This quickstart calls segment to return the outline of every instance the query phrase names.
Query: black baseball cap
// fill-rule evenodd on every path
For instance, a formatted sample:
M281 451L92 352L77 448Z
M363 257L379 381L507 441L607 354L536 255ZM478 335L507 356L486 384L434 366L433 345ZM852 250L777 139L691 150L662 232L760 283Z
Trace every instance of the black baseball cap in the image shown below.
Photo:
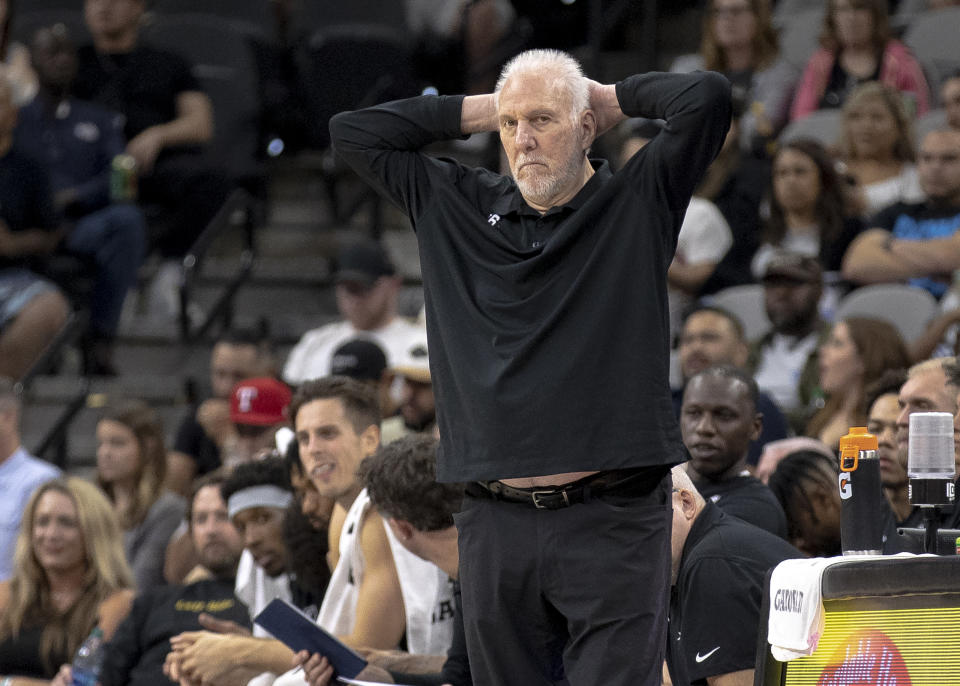
M344 245L339 251L336 265L335 278L336 282L351 282L360 283L366 286L371 286L379 277L395 275L396 270L385 250L379 242L369 239L352 241Z
M334 352L331 359L331 374L346 376L359 381L379 381L387 365L385 354L379 345L371 341L363 339L352 339L339 346Z

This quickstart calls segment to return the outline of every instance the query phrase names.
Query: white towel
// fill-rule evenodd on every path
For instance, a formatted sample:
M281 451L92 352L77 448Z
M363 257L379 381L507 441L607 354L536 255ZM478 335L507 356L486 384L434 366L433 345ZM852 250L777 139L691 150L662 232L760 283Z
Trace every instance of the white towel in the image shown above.
M777 660L784 662L812 654L816 648L824 628L824 613L821 594L821 579L823 571L832 564L851 561L850 557L834 557L828 558L797 559L782 561L773 571L770 583L770 607L768 627L768 641L771 646L771 653Z

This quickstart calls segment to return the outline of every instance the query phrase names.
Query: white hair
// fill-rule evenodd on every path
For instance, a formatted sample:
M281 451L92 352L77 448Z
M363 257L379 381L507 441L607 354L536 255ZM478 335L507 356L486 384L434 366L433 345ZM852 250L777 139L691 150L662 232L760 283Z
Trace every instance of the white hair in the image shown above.
M589 94L588 85L579 62L567 53L551 49L536 49L523 52L514 57L505 65L495 86L495 93L499 94L508 80L513 76L532 72L542 79L550 79L553 89L565 89L570 96L571 116L575 121L589 106Z

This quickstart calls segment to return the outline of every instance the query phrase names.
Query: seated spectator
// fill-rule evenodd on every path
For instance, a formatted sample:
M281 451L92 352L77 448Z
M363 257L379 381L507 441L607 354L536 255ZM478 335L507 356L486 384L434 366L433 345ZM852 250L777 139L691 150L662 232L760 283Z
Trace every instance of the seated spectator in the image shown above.
M791 110L791 120L803 118L815 110L842 107L853 88L864 81L880 81L903 93L911 101L907 111L912 116L925 114L929 107L929 92L921 67L905 45L891 36L889 25L887 0L828 0L820 42L821 47L809 60L800 81Z
M60 470L52 465L29 454L21 443L20 422L22 405L10 379L0 378L0 583L9 579L13 571L14 547L20 526L22 514L34 490L42 484L60 475Z
M90 304L91 340L87 347L87 373L113 374L112 349L125 296L135 282L145 249L145 218L135 204L111 196L112 161L125 150L122 117L93 104L71 98L69 92L77 70L76 51L64 26L60 24L37 31L31 46L31 55L39 77L40 91L32 102L21 109L16 137L18 147L45 166L50 176L56 209L70 224L63 245L66 251L93 258L97 273Z
M84 16L94 44L80 48L78 74L73 88L76 98L94 101L125 116L126 153L135 158L138 181L138 198L141 203L161 207L163 213L153 245L166 259L182 256L225 201L230 188L224 174L205 162L200 149L213 135L213 116L211 103L187 65L179 56L145 46L140 42L139 27L145 8L145 0L84 0Z
M29 679L48 680L55 676L60 666L71 661L77 649L94 628L99 626L108 641L128 612L133 598L133 577L124 555L119 524L109 502L95 486L83 480L71 477L47 482L36 490L25 509L17 545L13 577L0 584L0 672L16 683L38 683Z
M103 686L156 686L167 682L162 670L169 647L169 639L180 632L201 629L201 622L215 620L233 623L240 627L250 628L251 620L247 607L234 596L234 580L242 547L240 536L227 515L227 507L220 490L223 476L211 475L200 480L188 506L187 519L195 546L199 552L202 569L196 581L188 584L144 589L135 599L130 614L121 624L115 636L106 645L99 683ZM69 665L64 665L50 686L72 686L72 673Z
M417 655L394 651L368 651L365 658L371 663L358 678L377 682L415 684L449 684L453 686L470 686L471 682L464 635L458 578L459 567L458 536L452 516L460 510L464 484L437 483L435 474L436 440L428 436L406 436L395 441L361 463L361 475L375 508L385 519L398 541L409 551L438 567L437 582L454 584L454 604L443 600L436 610L437 625L452 625L453 637L446 657ZM325 660L319 655L302 652L294 657L304 668L305 677L312 686L322 680L318 677L324 670ZM377 666L389 668L389 674L380 673Z
M812 140L800 139L783 144L774 156L770 188L770 214L764 225L761 237L762 244L751 260L751 272L755 278L761 279L767 264L776 251L786 251L816 258L824 271L839 272L844 254L850 244L863 228L862 221L849 211L851 204L844 180L836 171L835 162L820 144Z
M866 416L864 387L887 370L905 368L909 361L907 350L896 328L885 321L859 317L849 317L834 324L829 336L819 349L819 390L823 404L807 425L805 434L819 440L836 451L840 437L846 434L851 426L865 426Z
M741 368L745 367L748 358L749 350L740 321L733 315L719 308L709 307L700 307L688 313L683 325L679 342L679 361L684 387L672 390L675 414L679 419L685 384L695 375L713 365L730 365ZM788 432L787 420L772 399L763 392L757 396L757 410L763 417L763 425L758 438L749 444L747 464L756 465L764 445L768 442L785 438Z
M788 534L787 540L808 557L831 557L841 554L841 509L838 481L839 470L837 457L828 457L818 451L802 450L788 455L780 462L768 481L768 486L782 505L787 518Z
M783 540L737 519L703 498L680 465L673 469L672 586L666 659L672 684L751 684L754 680L758 628L760 624L765 581L769 571L783 560L802 557L801 553Z
M230 414L231 432L224 444L223 464L228 469L260 458L277 447L277 431L290 426L289 409L292 395L288 385L271 377L259 377L241 381L233 387L230 397Z
M220 335L212 347L210 361L210 395L185 416L178 429L172 450L168 453L167 486L174 492L186 495L194 478L214 471L221 466L221 451L233 432L230 417L230 397L234 386L243 380L265 375L268 371L270 356L259 337L251 331L229 331Z
M350 242L339 251L335 275L337 307L344 320L306 332L290 352L283 370L283 379L293 385L330 375L333 353L342 343L357 337L368 338L381 346L386 354L388 367L393 367L413 343L423 338L423 329L397 315L397 301L401 280L383 247L372 240Z
M11 30L14 17L14 11L13 0L0 0L0 77L4 77L13 89L13 100L16 106L21 106L29 103L36 94L38 86L36 74L31 65L29 50L23 45L11 39Z
M960 250L957 229L960 225L960 132L945 129L928 133L922 142L918 163L920 183L927 199L915 204L897 203L882 212L870 223L875 227L861 234L851 245L844 259L843 272L845 278L860 284L906 281L913 285L925 288L939 299L947 290L953 273L960 265Z
M916 168L913 163L915 157L911 121L906 112L899 92L889 86L876 82L867 82L853 90L843 107L843 132L839 141L840 156L851 179L856 182L856 201L861 215L871 217L881 210L898 202L918 202L924 199Z
M431 80L441 93L462 93L475 94L492 92L502 62L512 55L503 55L499 61L494 54L500 41L508 35L517 15L509 0L405 0L407 27L413 36L416 46L415 57L420 66L421 76Z
M381 424L381 443L385 445L402 436L413 433L433 433L436 428L436 407L430 371L426 335L421 340L413 345L391 371L395 378L400 380L402 387L399 415L386 418Z
M710 201L694 195L688 205L678 236L676 249L667 273L671 339L679 334L684 313L691 307L702 288L733 244L733 238L729 225L718 208ZM622 145L620 151L621 167L654 136L660 131L660 125L651 120L639 120L634 126L632 132Z
M156 413L144 403L136 401L110 408L96 425L97 451L97 482L112 502L124 533L124 549L134 573L138 589L144 590L164 583L163 568L165 547L184 516L186 506L182 497L163 490L166 462L163 428Z
M787 416L794 431L801 432L811 415L818 385L819 347L828 335L829 325L820 318L819 303L823 291L821 269L816 258L793 253L783 252L771 255L762 278L766 314L772 325L771 329L751 344L747 367L752 373L760 389L770 395Z
M956 131L960 131L960 71L957 71L947 78L943 83L941 87L941 99L946 115L947 123L948 127Z
M757 411L756 400L758 393L756 383L745 373L731 366L712 366L692 377L685 388L680 418L680 424L683 441L692 458L685 468L701 495L728 513L783 538L788 534L782 509L769 489L746 470L748 445L759 435L763 420L762 414Z
M739 120L739 144L744 151L766 156L766 145L774 140L787 121L794 88L799 75L793 66L779 56L777 33L771 22L770 0L711 0L703 14L702 38L699 54L679 57L671 67L671 71L686 72L700 70L718 71L726 76L732 84L735 99L745 104L744 111Z
M69 314L69 305L56 287L29 269L31 259L48 256L60 242L62 235L54 208L48 175L39 163L25 156L13 146L13 136L18 113L12 102L12 90L5 79L0 78L0 376L17 379L23 376L64 325Z

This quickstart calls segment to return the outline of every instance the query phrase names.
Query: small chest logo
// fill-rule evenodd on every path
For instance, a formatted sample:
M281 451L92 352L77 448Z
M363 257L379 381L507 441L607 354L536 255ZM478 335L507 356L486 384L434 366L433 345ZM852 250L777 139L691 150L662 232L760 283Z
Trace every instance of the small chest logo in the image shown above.
M493 213L488 216L487 221L490 226L495 227L499 222L501 218L497 213Z

